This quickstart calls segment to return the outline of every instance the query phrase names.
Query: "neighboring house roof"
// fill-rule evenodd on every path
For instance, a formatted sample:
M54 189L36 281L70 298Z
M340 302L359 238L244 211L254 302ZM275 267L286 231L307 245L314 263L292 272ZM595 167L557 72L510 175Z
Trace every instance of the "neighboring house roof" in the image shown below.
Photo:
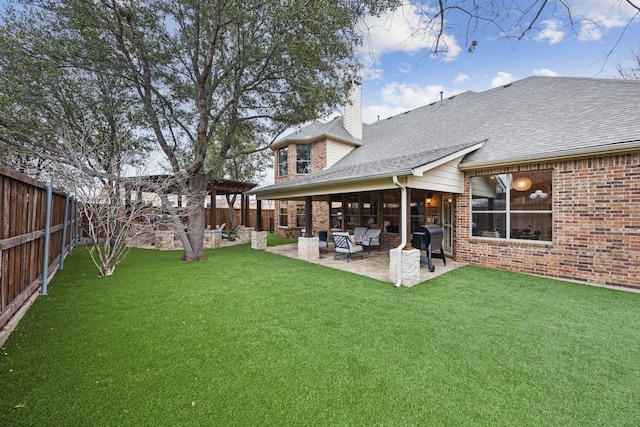
M256 194L265 193L286 189L325 185L338 182L374 179L381 176L405 175L432 162L459 153L466 155L459 164L459 169L466 169L533 162L601 153L640 149L640 81L584 78L549 77L531 77L480 93L467 92L364 126L362 144L328 169L299 178L251 191ZM333 129L341 127L342 121L338 118L330 123ZM312 130L303 127L301 136Z
M327 138L345 142L358 146L362 144L360 140L354 139L343 126L343 120L341 115L328 122L315 121L309 124L277 141L273 145L273 149L281 147L293 142L312 142L318 140Z

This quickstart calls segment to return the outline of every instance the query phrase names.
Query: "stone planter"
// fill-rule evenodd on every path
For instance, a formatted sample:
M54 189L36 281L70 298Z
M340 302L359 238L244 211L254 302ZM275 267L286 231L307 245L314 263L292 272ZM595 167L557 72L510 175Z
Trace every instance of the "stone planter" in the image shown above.
M220 230L217 229L213 230L205 230L204 235L204 240L203 244L205 249L212 249L220 247L222 238Z
M174 235L174 231L155 231L155 246L157 250L165 251L168 250L175 250Z

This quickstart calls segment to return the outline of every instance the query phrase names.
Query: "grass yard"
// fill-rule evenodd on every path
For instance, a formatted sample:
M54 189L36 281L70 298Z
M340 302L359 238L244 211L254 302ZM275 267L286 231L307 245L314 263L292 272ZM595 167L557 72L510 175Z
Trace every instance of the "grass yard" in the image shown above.
M111 278L99 278L84 249L76 249L49 287L49 294L37 300L0 352L0 425L15 426L77 425L132 426L268 425L273 426L381 425L636 426L640 424L640 295L467 266L410 289L252 249L247 244L207 252L206 262L185 264L179 261L181 253L135 249Z

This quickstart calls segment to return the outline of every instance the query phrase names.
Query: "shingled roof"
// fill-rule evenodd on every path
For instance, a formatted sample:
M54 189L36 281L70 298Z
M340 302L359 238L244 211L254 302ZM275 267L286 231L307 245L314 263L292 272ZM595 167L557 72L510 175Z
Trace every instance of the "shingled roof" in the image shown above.
M292 180L265 187L272 190L368 179L384 176L408 174L414 169L473 147L482 147L467 154L460 164L460 169L542 161L550 159L624 150L640 150L640 81L605 79L554 77L530 77L504 86L478 93L470 91L364 126L362 144L328 169ZM341 126L342 120L331 121L329 127ZM252 192L260 194L262 188Z
M326 122L315 121L307 125L279 140L273 146L274 149L292 142L307 142L325 138L329 138L350 143L356 146L360 146L362 141L353 138L343 126L342 115L330 121Z

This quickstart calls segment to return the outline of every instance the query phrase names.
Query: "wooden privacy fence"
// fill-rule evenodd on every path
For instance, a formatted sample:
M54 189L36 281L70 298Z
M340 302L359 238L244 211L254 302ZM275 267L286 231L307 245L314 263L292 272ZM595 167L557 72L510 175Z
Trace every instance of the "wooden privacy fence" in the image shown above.
M205 228L209 228L213 229L225 222L228 228L232 222L229 219L229 208L216 208L215 221L214 225L211 222L212 215L210 212L212 208L206 208L205 219ZM257 213L256 209L248 209L248 220L247 224L243 224L241 210L235 207L234 212L234 223L238 225L242 225L254 227L257 227ZM262 209L262 230L267 230L272 231L274 218L275 218L275 211L272 209Z
M81 230L77 202L66 193L53 190L50 183L44 184L0 165L0 345L3 345L10 333L24 313L39 294L46 294L48 284L57 270L63 267L64 259L70 252Z

